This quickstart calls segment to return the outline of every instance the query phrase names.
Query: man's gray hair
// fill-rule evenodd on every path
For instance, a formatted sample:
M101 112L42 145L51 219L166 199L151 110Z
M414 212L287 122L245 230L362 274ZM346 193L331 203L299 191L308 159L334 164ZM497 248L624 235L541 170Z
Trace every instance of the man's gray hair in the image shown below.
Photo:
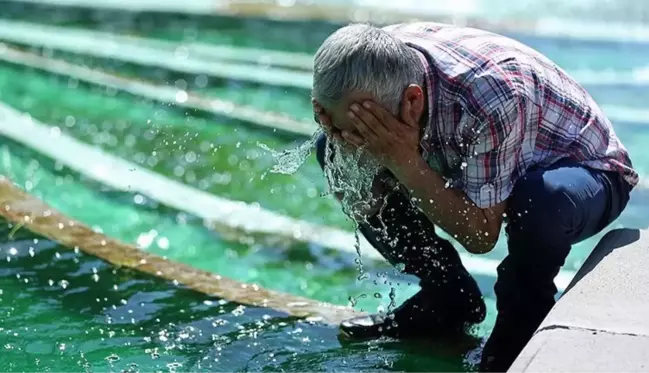
M337 30L325 40L315 55L312 96L325 108L331 108L346 94L352 91L361 91L373 94L376 100L394 115L399 113L401 99L404 91L410 84L423 84L424 68L415 51L385 30L365 24L353 24Z

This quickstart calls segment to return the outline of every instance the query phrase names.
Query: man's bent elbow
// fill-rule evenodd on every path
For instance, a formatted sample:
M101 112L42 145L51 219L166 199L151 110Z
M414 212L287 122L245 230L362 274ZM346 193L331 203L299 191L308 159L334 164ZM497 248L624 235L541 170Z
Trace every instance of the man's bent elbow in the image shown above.
M492 229L481 231L468 242L464 246L467 251L473 254L485 254L491 252L495 248L498 238L500 230Z
M487 239L483 239L479 240L475 240L478 242L473 242L469 244L465 245L465 248L469 253L478 255L483 254L489 253L495 248L497 240Z
M493 208L496 211L491 211L488 215L485 210L481 210L484 214L484 219L476 231L476 234L465 247L471 254L484 254L492 251L496 245L501 231L502 223L502 215L501 210L504 210L505 203L502 203Z

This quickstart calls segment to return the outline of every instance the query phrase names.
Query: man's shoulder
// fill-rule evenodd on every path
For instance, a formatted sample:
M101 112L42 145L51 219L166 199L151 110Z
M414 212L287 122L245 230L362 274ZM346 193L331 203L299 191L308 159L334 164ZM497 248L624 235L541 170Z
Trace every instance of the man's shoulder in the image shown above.
M441 65L452 68L454 64L464 64L478 61L482 65L487 60L506 60L511 58L512 54L516 55L521 53L523 49L521 44L510 38L484 30L448 24L429 22L414 22L410 23L402 23L386 26L382 28L396 37L437 57Z

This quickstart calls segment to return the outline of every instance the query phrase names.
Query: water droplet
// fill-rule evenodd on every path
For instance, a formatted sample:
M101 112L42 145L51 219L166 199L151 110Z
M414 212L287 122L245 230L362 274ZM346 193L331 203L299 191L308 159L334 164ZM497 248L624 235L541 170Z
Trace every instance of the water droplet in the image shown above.
M166 250L169 248L170 242L169 244L169 239L166 237L161 237L157 239L157 244L161 249Z
M185 154L185 161L189 163L192 163L196 161L197 160L197 156L195 152L190 151Z
M187 92L183 90L179 90L176 94L175 99L177 103L184 103L188 100L188 96Z

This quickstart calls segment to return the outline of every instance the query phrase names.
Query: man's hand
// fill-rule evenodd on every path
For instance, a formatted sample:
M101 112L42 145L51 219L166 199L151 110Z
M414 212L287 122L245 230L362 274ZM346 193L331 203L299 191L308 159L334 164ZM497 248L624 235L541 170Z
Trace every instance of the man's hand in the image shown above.
M358 221L362 221L366 218L374 215L379 212L384 203L384 199L387 195L396 190L396 180L386 170L382 170L375 178L372 185L372 198L368 201L360 201L356 204L358 209L356 219ZM344 151L355 151L353 146L342 139L342 132L333 125L329 116L325 112L323 107L314 99L312 100L314 115L314 119L323 129L330 140L334 140L344 147L337 149ZM343 201L343 192L335 192L335 196L339 201ZM363 159L359 159L359 166L362 166ZM361 208L360 205L366 205Z
M446 187L446 181L428 165L419 152L420 128L417 122L410 115L410 109L406 102L401 116L403 120L397 119L374 102L365 102L361 105L352 106L349 116L358 134L353 134L343 131L342 136L349 143L363 147L393 173L399 183L403 185L432 223L440 227L457 239L471 253L485 253L493 248L499 235L501 223L500 216L493 217L492 209L481 209L471 202L463 191ZM504 208L500 205L493 208L500 211Z
M418 123L410 114L409 102L404 105L402 113L403 121L396 118L381 106L371 101L366 101L361 104L352 104L348 114L354 127L359 133L343 131L341 135L348 142L358 147L362 147L395 175L399 173L399 169L416 160L420 155L418 150L420 131Z

